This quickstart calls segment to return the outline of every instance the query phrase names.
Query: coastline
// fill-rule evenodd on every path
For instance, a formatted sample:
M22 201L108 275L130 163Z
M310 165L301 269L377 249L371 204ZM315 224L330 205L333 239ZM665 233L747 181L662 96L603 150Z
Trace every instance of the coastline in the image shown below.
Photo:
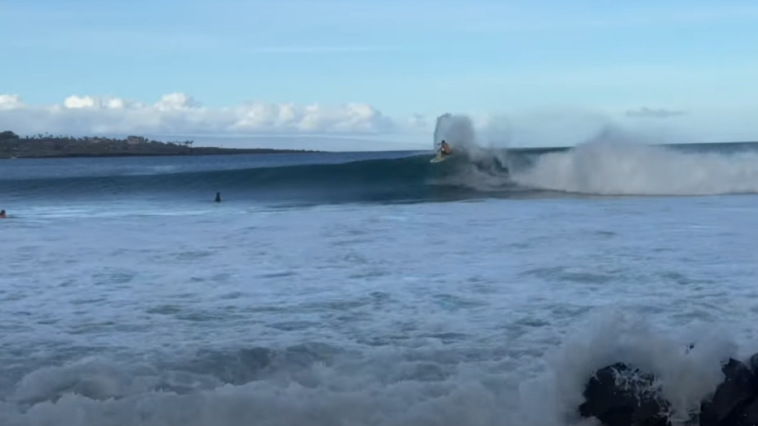
M192 140L162 142L138 136L128 136L122 139L103 137L85 137L55 136L47 134L22 137L11 131L0 131L0 159L35 159L139 157L174 156L256 155L279 154L322 154L330 151L263 148L244 148L194 147ZM719 150L728 149L733 151L748 150L758 150L758 141L732 141L727 142L674 143L670 144L653 144L647 145L682 150ZM577 146L556 146L554 147L503 147L504 150L530 155L538 155L569 151Z
M188 151L168 153L162 152L133 152L111 153L106 152L100 153L78 152L47 154L32 154L8 155L0 150L0 160L5 159L44 159L67 158L106 158L129 157L158 157L181 156L205 156L228 155L258 155L281 154L319 154L328 152L326 151L292 150L265 149L267 148L255 149L213 148L190 148Z
M139 136L129 136L125 138L89 137L76 138L67 136L55 136L47 134L41 134L30 137L21 137L11 131L0 131L0 159L39 159L62 158L79 158L86 157L90 158L156 156L190 156L229 155L304 154L324 153L325 151L264 148L230 148L208 147L192 147L193 140L163 142L152 140Z

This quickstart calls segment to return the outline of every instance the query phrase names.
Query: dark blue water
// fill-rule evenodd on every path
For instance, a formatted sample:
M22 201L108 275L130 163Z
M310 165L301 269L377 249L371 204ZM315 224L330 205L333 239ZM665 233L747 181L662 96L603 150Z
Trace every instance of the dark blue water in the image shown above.
M440 164L430 164L431 152L376 152L171 157L25 159L0 161L0 206L81 202L125 203L143 201L166 203L208 203L220 192L224 202L245 203L417 202L494 197L514 197L556 195L554 191L516 185L511 178L513 174L529 169L540 157L566 151L562 149L533 149L492 152L477 156L457 155ZM714 152L728 155L747 150L756 150L755 144L678 145L674 150L692 153Z
M178 157L84 158L4 161L0 170L0 197L13 201L25 200L29 202L100 200L164 200L170 202L212 200L219 191L224 201L271 202L297 202L410 201L464 196L472 191L451 185L434 185L433 180L455 173L466 161L447 161L441 164L431 164L429 152L367 152L363 153L342 153L253 155Z

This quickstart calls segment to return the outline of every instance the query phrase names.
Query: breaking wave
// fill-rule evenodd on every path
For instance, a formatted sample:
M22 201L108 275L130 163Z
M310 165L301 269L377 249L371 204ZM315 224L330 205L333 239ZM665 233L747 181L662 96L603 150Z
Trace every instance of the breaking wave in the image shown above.
M758 189L758 152L725 153L721 152L683 152L672 147L662 147L637 144L589 143L565 152L545 154L535 161L533 166L514 175L513 180L521 186L546 190L597 195L708 195L757 193Z
M147 197L206 200L221 191L227 199L259 201L356 202L379 202L426 201L494 197L527 197L578 194L599 196L744 194L758 192L758 144L703 144L656 146L605 136L571 148L513 149L482 147L472 124L466 117L441 116L434 137L435 145L445 138L454 146L455 154L443 163L430 164L431 151L357 159L329 153L314 158L315 163L300 164L283 161L233 169L189 169L168 165L153 168L150 173L117 173L94 176L0 177L0 195L20 198L59 199ZM183 159L173 159L179 165Z
M636 195L668 195L672 196L758 193L758 143L727 143L655 145L640 142L634 136L614 128L604 128L585 142L569 149L536 149L498 150L482 147L486 142L480 139L469 117L446 114L438 118L434 139L436 145L444 139L466 151L469 157L478 161L493 156L508 166L511 172L508 177L511 188L534 191L613 196ZM475 189L492 184L492 175L482 176L470 168L465 175L457 174L455 182Z
M431 164L429 153L418 153L399 158L385 158L317 164L280 165L237 169L172 172L156 170L152 173L87 176L5 179L0 181L0 191L12 196L41 198L58 197L74 198L139 196L160 197L201 197L206 199L217 191L232 199L267 200L357 201L397 201L471 196L476 188L462 184L461 177L474 170L480 176L491 176L501 186L508 184L507 171L493 162L473 164L469 158L455 158L440 164Z
M584 331L574 335L546 355L545 362L536 362L541 353L498 352L479 347L469 349L443 346L414 350L384 345L358 350L310 342L282 348L251 347L234 350L202 350L190 356L148 362L85 358L27 372L12 387L5 389L0 408L1 424L12 426L63 424L67 425L220 426L244 424L290 425L441 426L464 425L485 426L560 426L589 424L578 417L576 408L584 399L582 391L593 371L611 362L629 361L662 375L658 386L674 401L673 414L685 418L699 408L700 400L711 395L724 377L719 368L728 357L737 356L737 346L719 330L692 327L682 336L666 335L635 315L605 312L587 318ZM514 366L535 357L530 369L518 369ZM687 353L683 348L694 342L696 348Z

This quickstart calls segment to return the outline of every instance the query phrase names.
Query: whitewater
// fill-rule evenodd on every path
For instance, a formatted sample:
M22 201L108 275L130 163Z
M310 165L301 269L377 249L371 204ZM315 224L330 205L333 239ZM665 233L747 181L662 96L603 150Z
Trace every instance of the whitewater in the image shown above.
M709 145L667 148L635 144L590 143L570 150L497 151L480 149L432 166L430 152L391 152L165 158L10 160L0 162L0 206L10 217L0 221L3 253L0 269L0 423L5 426L238 426L560 426L597 424L576 414L585 383L594 370L623 359L652 368L682 419L723 380L718 363L726 357L745 359L758 350L755 325L758 318L758 197L758 149L749 146ZM212 202L219 191L223 202Z

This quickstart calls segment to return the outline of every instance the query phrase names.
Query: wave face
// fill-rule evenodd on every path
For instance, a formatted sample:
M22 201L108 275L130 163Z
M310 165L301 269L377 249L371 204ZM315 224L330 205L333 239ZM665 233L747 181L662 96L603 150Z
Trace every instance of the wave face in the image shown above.
M498 177L500 182L507 182L507 172L484 164L473 165L464 158L451 159L441 164L430 164L430 153L385 153L382 157L372 152L367 159L353 153L349 158L341 154L322 154L311 162L299 163L297 159L278 161L271 156L236 158L234 167L205 168L181 167L182 158L161 159L161 165L137 168L140 159L119 159L123 164L130 163L132 167L123 166L115 172L105 169L98 174L86 173L85 161L91 163L99 160L92 159L44 160L49 162L48 167L64 170L74 164L84 171L76 175L50 172L41 175L30 172L5 173L0 179L0 192L7 196L40 199L126 197L138 196L151 198L196 197L207 199L219 191L226 199L339 202L344 201L405 201L472 197L477 190L455 183L455 176L461 176L463 169L472 168L480 173ZM6 162L14 165L38 160L17 160Z
M300 158L296 155L284 156L241 156L234 158L168 158L13 160L5 161L0 172L0 196L26 200L100 200L129 198L207 200L220 191L225 200L297 202L414 202L492 197L542 197L574 194L610 196L629 195L700 195L758 193L758 148L753 144L711 144L672 146L666 147L625 143L592 142L569 149L526 149L514 150L490 149L463 144L454 145L457 154L443 163L430 164L431 153L378 153L356 154L329 153Z

